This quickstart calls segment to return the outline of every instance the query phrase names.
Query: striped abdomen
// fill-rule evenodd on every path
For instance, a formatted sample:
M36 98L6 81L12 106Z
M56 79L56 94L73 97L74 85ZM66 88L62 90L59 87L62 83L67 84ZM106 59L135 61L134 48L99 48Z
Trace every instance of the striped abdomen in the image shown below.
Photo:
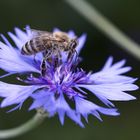
M39 52L44 51L46 48L46 43L44 43L44 41L40 38L35 38L27 42L26 43L22 48L21 53L24 55L30 55L35 54Z

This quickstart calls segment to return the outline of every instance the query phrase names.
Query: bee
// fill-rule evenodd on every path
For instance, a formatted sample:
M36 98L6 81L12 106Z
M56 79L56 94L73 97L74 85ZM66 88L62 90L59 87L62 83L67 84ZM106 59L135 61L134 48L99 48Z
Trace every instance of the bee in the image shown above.
M61 56L61 52L67 52L68 54L68 58L70 58L76 50L75 49L78 44L78 40L77 37L75 37L71 39L68 35L67 33L59 31L52 33L50 32L37 30L31 29L32 33L32 37L33 36L30 40L25 43L21 50L21 54L24 55L35 55L40 52L44 53L43 54L43 58L40 68L41 66L41 74L44 75L45 75L46 69L46 60L47 60L53 56L60 58Z

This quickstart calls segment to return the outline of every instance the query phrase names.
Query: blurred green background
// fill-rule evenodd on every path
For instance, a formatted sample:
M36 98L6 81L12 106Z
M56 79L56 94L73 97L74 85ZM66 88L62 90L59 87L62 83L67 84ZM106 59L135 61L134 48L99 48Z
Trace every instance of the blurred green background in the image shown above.
M17 26L23 29L27 24L36 29L45 30L51 31L54 27L58 27L62 30L67 31L72 28L78 36L83 33L87 33L87 41L85 45L86 46L82 51L80 55L84 57L84 61L82 62L82 66L85 70L89 71L91 70L96 71L100 69L109 55L112 55L116 61L123 59L127 59L127 65L133 66L133 71L128 74L134 77L140 77L140 72L139 61L125 51L119 48L120 47L110 40L95 28L87 21L80 15L62 0L0 0L0 32L5 34L9 31L13 31L13 27ZM121 116L115 117L102 116L104 121L100 122L96 119L90 116L89 119L89 124L85 124L85 130L76 125L70 120L66 118L65 126L61 126L59 122L57 117L52 118L45 121L36 129L20 137L12 139L15 140L26 140L30 139L37 140L133 140L140 140L140 91L131 93L139 99L135 101L125 102L115 102L115 104L119 109ZM140 43L140 1L138 0L87 0L92 6L92 4L114 23L116 25L129 36L139 43ZM35 112L27 112L27 107L30 101L25 103L24 107L21 111L17 111L10 113L6 113L7 109L1 109L0 118L0 128L3 129L10 128L16 126L25 122L33 116Z

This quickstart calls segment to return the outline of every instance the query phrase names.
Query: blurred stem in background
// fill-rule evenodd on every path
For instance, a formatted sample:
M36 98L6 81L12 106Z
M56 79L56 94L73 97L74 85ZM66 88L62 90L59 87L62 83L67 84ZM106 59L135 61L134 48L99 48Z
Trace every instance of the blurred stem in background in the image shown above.
M47 114L43 114L39 112L37 112L35 116L31 119L25 123L20 126L18 126L18 127L5 130L0 130L0 139L6 139L10 138L17 137L31 130L36 127L43 122L43 121L47 116Z
M65 0L65 2L66 2L73 8L89 21L92 25L96 27L111 39L115 42L123 49L127 51L135 57L140 60L140 45L135 42L130 38L127 36L120 30L114 25L105 17L92 5L91 5L84 0Z

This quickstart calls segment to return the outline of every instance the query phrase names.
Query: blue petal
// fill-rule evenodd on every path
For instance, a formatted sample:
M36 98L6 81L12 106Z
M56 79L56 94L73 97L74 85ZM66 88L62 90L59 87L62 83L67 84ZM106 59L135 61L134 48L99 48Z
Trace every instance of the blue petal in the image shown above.
M115 83L126 83L128 81L135 81L136 79L137 78L128 77L130 76L118 75L112 75L108 73L110 72L104 72L100 71L102 72L98 72L91 75L90 78L93 82L94 81L95 84L100 84Z
M32 35L31 29L29 25L26 25L25 29L28 37L31 37Z
M31 39L32 37L32 36L29 32L29 30L27 33L16 27L15 29L16 35L10 32L8 32L8 34L14 42L19 49L20 51L21 49L25 43Z
M64 115L66 112L66 115L78 124L82 127L84 127L84 126L81 121L79 116L77 115L75 111L71 109L65 100L62 94L61 94L59 98L58 98L56 102L56 106L58 113L59 118L61 123L63 124L64 122Z
M0 82L0 97L3 97L4 99L2 103L1 102L1 107L5 107L10 105L23 103L34 91L40 87L41 86L23 86L19 85L9 84L2 82Z
M84 120L88 121L88 115L93 113L94 111L94 113L100 108L98 106L93 103L82 98L78 96L76 96L74 97L75 101L76 109L77 114L83 115L82 116L86 119ZM97 117L99 118L101 117L99 116ZM97 116L97 114L95 115Z
M0 43L0 68L8 72L15 73L30 72L35 72L39 73L39 71L36 67L25 61L23 60L25 60L24 56L22 56L18 50L12 47L10 47L6 45L1 42ZM34 60L30 60L30 59L28 60L32 62Z
M75 111L71 109L65 100L62 94L60 95L58 99L55 99L54 94L54 93L46 91L47 90L42 90L38 92L34 94L33 93L31 97L34 99L33 103L29 109L30 110L42 107L47 111L50 117L54 116L57 112L58 113L59 119L62 125L64 124L65 114L74 121L82 127L84 127L84 126L81 121L79 115L77 115Z
M31 98L32 97L34 99L33 103L29 109L30 110L42 107L48 112L49 112L49 116L53 116L55 114L56 110L55 105L55 101L53 93L45 90L41 90L41 91L36 92L38 93L32 94Z
M121 85L119 90L119 86L118 89L115 89L115 86L113 90L113 84L109 84L107 88L104 87L104 85L79 85L82 87L89 90L90 91L98 97L99 97L99 96L110 100L119 101L125 101L137 99L135 97L128 94L122 91L121 90ZM134 87L130 90L136 90L137 88L138 87L134 85Z
M54 27L53 32L60 32L61 30L57 28L55 28Z
M112 116L116 116L120 115L120 114L117 109L113 108L108 108L110 109L101 107L100 108L98 111L103 114L106 115Z
M74 38L76 36L74 31L73 30L69 30L71 31L68 31L68 34L70 38Z
M84 46L84 43L85 45L87 35L85 34L82 35L78 38L79 42L78 46L76 48L77 53L80 54L81 51Z
M111 55L107 60L105 64L102 69L102 71L106 70L106 69L110 68L113 62L113 57Z
M106 100L108 99L110 100L125 101L137 99L135 97L130 95L123 91L130 91L137 90L138 88L138 86L134 84L133 83L138 79L127 76L121 75L119 75L130 70L130 67L121 67L125 64L125 60L120 61L112 65L113 59L114 58L110 57L109 58L106 63L102 70L98 72L93 74L89 77L92 82L93 82L93 86L92 84L88 85L85 84L81 85L77 85L77 86L85 88L92 92L94 94L101 100L106 104L110 104L111 103Z
M114 64L112 64L113 62L113 58L111 57L110 56L104 66L100 72L104 73L102 72L107 73L111 75L117 75L125 73L131 70L131 67L127 66L128 67L122 67L125 63L127 61L123 60L122 60Z
M16 27L15 30L16 35L18 39L24 41L22 42L27 42L28 39L29 41L29 37L27 33Z
M1 36L3 40L6 44L7 46L12 47L12 45L11 44L3 34L1 34Z
M104 108L97 105L78 96L75 96L74 100L75 98L76 109L77 113L81 114L86 120L87 122L88 115L91 114L95 116L96 117L101 120L100 115L97 113L99 112L106 115L112 115L114 116L119 115L119 114L116 109Z

